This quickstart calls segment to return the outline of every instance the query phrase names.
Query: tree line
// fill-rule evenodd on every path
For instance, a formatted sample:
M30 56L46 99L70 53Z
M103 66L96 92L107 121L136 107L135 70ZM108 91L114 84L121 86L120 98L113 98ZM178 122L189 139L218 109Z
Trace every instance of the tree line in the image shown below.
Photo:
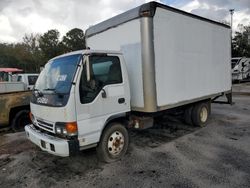
M234 38L233 36L232 45L232 56L235 57L249 57L250 59L250 24L249 26L239 25L238 27L239 31L236 32Z
M36 34L25 34L22 41L18 43L0 43L0 67L14 67L23 69L26 72L39 72L41 66L42 66L50 59L56 56L67 52L84 49L86 48L85 43L85 36L83 30L76 28L69 30L60 41L60 34L58 30L54 29L48 31L42 35ZM232 40L232 57L250 57L250 26L239 25L239 31L236 32Z
M85 36L83 30L76 28L69 30L63 37L60 41L60 34L58 30L54 29L48 31L42 35L36 34L25 34L22 41L18 43L0 43L0 67L11 67L20 68L27 72L40 72L40 67L44 65L48 60L58 55L72 51L78 50L85 49Z

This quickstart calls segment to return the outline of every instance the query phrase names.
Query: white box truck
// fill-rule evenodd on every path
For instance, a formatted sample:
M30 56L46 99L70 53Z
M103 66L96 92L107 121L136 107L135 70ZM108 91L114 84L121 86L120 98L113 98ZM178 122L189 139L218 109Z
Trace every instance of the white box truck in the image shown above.
M231 100L230 33L230 27L226 25L178 10L155 2L150 2L89 28L86 32L87 45L92 49L73 52L56 57L48 62L37 80L31 102L31 117L33 123L25 127L28 138L43 150L59 156L68 156L80 150L92 147L97 147L97 153L100 159L107 162L115 161L124 155L128 146L128 135L127 128L146 128L152 126L154 117L173 111L182 112L187 123L199 126L204 126L210 113L210 103L222 95L226 95L230 104Z

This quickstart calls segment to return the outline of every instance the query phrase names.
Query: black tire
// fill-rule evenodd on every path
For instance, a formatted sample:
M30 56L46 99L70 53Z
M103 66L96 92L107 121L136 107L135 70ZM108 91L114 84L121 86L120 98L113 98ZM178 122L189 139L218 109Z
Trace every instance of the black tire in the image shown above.
M209 103L207 102L203 102L199 103L195 104L195 105L192 111L192 120L194 125L197 126L202 127L206 126L207 121L210 113Z
M127 130L122 124L118 123L111 123L105 128L103 132L99 143L97 147L97 155L100 161L102 161L108 163L114 162L122 158L125 154L128 148L129 139ZM117 151L117 150L120 151L115 154L113 153ZM112 147L110 147L110 144L112 144ZM122 149L119 148L122 147Z
M17 132L24 131L25 124L26 125L30 123L31 123L29 116L29 111L27 110L22 110L18 112L17 112L14 117L14 118L11 122L11 127L14 132Z
M192 116L192 114L193 106L191 106L187 107L184 111L184 122L189 125L193 125Z

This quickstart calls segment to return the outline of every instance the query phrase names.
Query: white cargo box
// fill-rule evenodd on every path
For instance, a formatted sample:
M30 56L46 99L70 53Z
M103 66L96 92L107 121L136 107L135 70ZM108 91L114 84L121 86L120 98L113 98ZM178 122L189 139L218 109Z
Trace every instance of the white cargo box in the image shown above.
M231 91L231 71L230 62L231 58L230 49L230 26L204 18L167 6L155 2L151 2L126 12L89 28L86 32L86 38L87 46L96 50L120 50L124 55L130 80L132 110L146 112L154 112L171 108L201 100L215 97L223 93Z

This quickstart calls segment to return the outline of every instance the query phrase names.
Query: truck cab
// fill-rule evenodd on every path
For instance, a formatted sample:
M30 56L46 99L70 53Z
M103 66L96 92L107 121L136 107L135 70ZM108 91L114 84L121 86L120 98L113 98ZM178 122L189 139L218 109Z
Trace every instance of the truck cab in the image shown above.
M126 118L126 113L130 111L130 92L127 72L123 57L120 52L83 50L70 53L54 58L48 62L39 76L35 85L31 100L31 115L32 124L26 126L25 130L29 139L43 150L61 156L68 156L80 150L97 146L101 157L106 159L113 160L117 158L124 153L128 144L127 141L127 131L121 123ZM106 139L106 146L98 146L101 139Z
M17 82L21 82L25 83L26 89L28 90L32 90L35 84L39 74L31 73L26 74L28 73L24 74L19 74L16 76Z

